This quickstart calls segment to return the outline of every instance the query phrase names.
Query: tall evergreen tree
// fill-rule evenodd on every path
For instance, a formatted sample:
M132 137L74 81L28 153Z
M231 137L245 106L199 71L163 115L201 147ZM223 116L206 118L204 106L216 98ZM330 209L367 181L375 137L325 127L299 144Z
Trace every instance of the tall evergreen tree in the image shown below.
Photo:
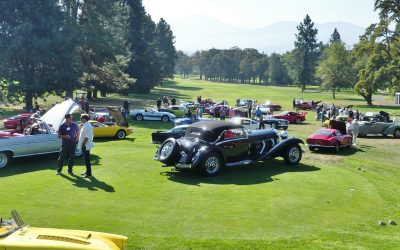
M335 28L331 36L330 41L331 44L335 42L340 42L338 43L342 42L341 39L341 37L338 31L337 32L337 28Z
M297 26L298 32L296 35L295 47L294 54L295 52L296 68L296 83L300 85L303 93L305 89L307 84L312 84L314 81L316 64L318 44L316 38L318 31L315 27L314 29L314 24L308 14L306 16L301 24Z
M10 99L16 99L23 98L27 109L32 109L33 105L33 99L39 97L48 92L55 91L60 88L60 82L62 82L62 73L63 60L71 55L70 38L70 34L63 27L63 17L58 0L39 0L35 1L15 0L0 1L0 73L8 82L9 91L8 92Z
M342 88L346 88L350 87L350 82L355 78L350 74L352 74L350 58L350 54L346 49L344 44L337 41L331 44L325 51L326 55L325 56L326 59L322 61L317 70L317 74L322 80L322 87L325 89L332 90L332 96L334 100L336 98L335 93L337 89Z
M161 77L163 81L167 78L172 78L173 76L175 66L175 62L177 58L177 53L174 44L174 36L169 24L162 18L161 18L156 27L156 35L158 55L158 60L161 67Z
M160 83L161 78L161 72L156 53L157 53L157 49L155 41L155 24L147 14L141 0L125 0L130 9L129 14L129 19L127 41L128 42L131 54L131 59L128 66L127 71L130 77L137 79L134 85L130 87L130 91L135 91L139 93L147 93L155 86Z

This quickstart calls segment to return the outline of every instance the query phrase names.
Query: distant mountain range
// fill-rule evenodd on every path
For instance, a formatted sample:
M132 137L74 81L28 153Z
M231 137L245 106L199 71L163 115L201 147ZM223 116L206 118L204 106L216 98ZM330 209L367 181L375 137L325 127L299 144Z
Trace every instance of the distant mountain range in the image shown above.
M289 21L278 22L261 28L249 30L249 29L238 27L225 23L208 16L191 16L172 20L167 20L176 38L176 48L188 53L192 53L198 50L206 50L211 48L226 49L236 46L240 48L254 48L261 52L269 54L273 52L282 53L294 49L295 36L299 22ZM336 27L347 46L351 46L357 42L359 38L364 32L366 28L349 23L343 22L329 22L321 24L315 23L315 27L319 30L317 35L318 41L328 42L331 35Z

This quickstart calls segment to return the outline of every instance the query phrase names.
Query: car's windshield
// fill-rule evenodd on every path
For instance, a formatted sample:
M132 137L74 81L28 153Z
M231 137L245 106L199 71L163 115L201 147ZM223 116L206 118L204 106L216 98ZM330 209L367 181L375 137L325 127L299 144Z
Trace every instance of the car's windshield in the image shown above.
M259 106L261 107L259 108L269 108L269 105L265 104L263 104Z
M11 215L12 213L12 218L9 220L1 219L0 222L0 238L5 237L13 233L17 230L25 226L25 224L19 215L15 210L12 210Z
M286 111L284 112L283 112L278 115L283 116L289 115L288 114L288 112Z
M318 135L324 135L328 136L332 134L332 132L328 130L320 129L321 130L317 130L315 134Z

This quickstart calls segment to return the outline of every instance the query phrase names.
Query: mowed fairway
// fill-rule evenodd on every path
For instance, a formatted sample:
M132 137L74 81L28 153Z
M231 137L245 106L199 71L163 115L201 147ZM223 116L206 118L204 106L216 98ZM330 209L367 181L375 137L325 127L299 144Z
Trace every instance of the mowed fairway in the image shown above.
M194 173L182 173L166 168L161 168L161 163L152 160L157 146L149 144L152 131L170 128L171 123L151 122L139 122L130 120L130 125L136 132L125 140L98 140L92 152L92 159L94 179L89 180L78 177L85 170L82 159L76 160L75 176L68 176L65 166L63 176L55 176L57 156L41 156L15 160L10 166L0 171L0 217L8 218L12 209L17 209L28 224L41 227L53 227L101 231L126 235L129 239L129 249L362 249L400 249L400 226L378 226L378 221L393 220L400 224L400 170L399 159L400 140L392 137L369 137L360 139L356 148L343 150L337 155L328 151L312 153L303 145L303 159L298 167L287 167L280 158L255 165L227 169L218 176L210 178L201 177ZM296 87L264 87L251 85L211 83L203 81L178 79L145 95L131 95L134 108L155 104L155 99L164 95L175 96L179 99L194 100L197 95L216 100L226 99L232 106L237 97L256 99L260 101L269 100L282 105L284 109L291 109L293 97L331 102L331 93L318 92L316 88L302 94ZM400 106L377 106L368 108L360 97L349 91L337 92L336 105L354 104L354 109L377 111L384 109L390 113L400 113ZM308 111L306 124L289 126L289 134L304 139L321 126ZM114 101L124 97L112 96L102 102ZM361 167L365 172L355 169Z

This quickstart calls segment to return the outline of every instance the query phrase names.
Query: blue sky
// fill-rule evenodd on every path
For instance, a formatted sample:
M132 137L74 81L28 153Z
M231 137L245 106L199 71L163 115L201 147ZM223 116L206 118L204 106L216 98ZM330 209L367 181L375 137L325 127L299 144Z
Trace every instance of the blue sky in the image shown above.
M373 9L374 0L142 0L147 12L151 15L153 20L157 22L162 17L167 21L187 16L198 15L207 15L229 24L250 29L259 28L274 23L282 21L292 21L301 22L306 14L310 15L312 20L317 23L321 23L343 21L366 27L370 24L378 21L378 15Z

